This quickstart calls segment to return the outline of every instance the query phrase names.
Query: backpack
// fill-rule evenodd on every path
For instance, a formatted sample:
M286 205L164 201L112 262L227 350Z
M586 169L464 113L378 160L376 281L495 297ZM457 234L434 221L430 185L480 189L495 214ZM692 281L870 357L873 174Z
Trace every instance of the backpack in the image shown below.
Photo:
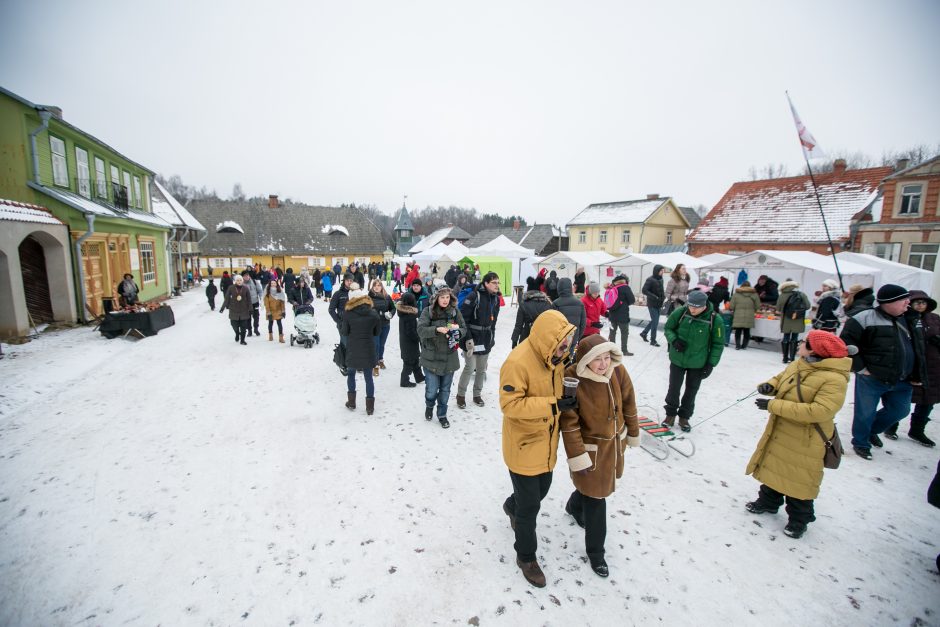
M468 286L463 288L457 296L457 308L460 309L468 296L476 290L468 285Z
M546 283L546 291L558 293L557 292L559 281L557 277L550 277Z
M783 313L786 315L796 313L798 318L804 317L806 312L809 307L802 292L798 291L793 291L783 306Z
M620 294L618 286L612 286L605 291L604 299L604 303L607 309L609 310L613 309L618 302Z

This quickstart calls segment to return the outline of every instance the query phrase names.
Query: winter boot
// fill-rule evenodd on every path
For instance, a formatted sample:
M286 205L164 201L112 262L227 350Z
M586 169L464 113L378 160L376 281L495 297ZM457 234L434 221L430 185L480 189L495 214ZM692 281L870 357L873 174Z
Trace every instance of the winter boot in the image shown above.
M758 500L756 501L746 503L745 507L749 513L760 514L767 513L776 514L779 508L765 505Z
M481 407L485 406L485 404L481 396L473 396L473 401L476 405Z
M378 377L380 374L380 369L378 365L377 365L373 367L373 377Z
M375 397L366 397L366 411L367 415L373 415L374 411Z
M273 341L273 333L270 333L269 331L268 337L269 341Z
M575 522L582 528L584 528L585 524L582 516L577 515L573 509L571 503L571 499L570 497L565 506L565 511L574 518Z
M380 359L378 363L379 368L382 369L386 369L386 366L384 362L384 359Z
M433 418L433 407L426 407L425 414L425 419L430 422Z
M908 433L909 437L926 447L934 447L936 443L925 435L924 431L928 420L922 418L911 416L911 425Z
M414 373L415 378L415 382L420 385L424 382L426 378L423 374L420 369L416 369Z
M898 432L898 423L895 423L886 429L883 434L885 437L891 440L898 440L897 430Z
M509 517L511 527L515 532L516 526L516 519L514 513L509 509L508 500L503 503L503 510L505 514Z
M416 387L417 384L410 381L409 374L403 371L400 378L400 387L411 388Z
M789 347L789 359L788 357L789 362L795 361L797 349L798 349L798 342L790 342Z
M649 342L646 332L642 332L639 334L641 339L645 342Z
M541 588L546 587L546 578L537 561L527 562L521 562L517 557L516 564L522 571L522 573L527 582L536 587Z
M675 424L676 416L667 416L663 422L661 424L666 427L671 429Z
M869 437L869 441L871 445L877 448L883 448L883 442L877 434L872 433Z
M438 419L442 428L447 430L450 426L449 422L446 416L440 416Z
M785 527L783 531L784 534L792 538L797 539L803 536L807 528L807 524L794 521L790 521Z
M691 432L691 426L688 418L684 418L680 417L679 420L679 426L682 432Z
M345 405L348 409L353 410L356 408L356 391L347 391L347 401Z
M789 342L781 342L781 349L783 358L782 361L783 364L789 363Z
M285 337L283 334L279 334L279 343L285 343Z
M465 409L466 407L466 400L465 396L457 395L456 397L456 401L457 407L461 409Z
M607 564L603 557L599 558L589 558L592 570L599 576L605 578L609 576L609 569Z

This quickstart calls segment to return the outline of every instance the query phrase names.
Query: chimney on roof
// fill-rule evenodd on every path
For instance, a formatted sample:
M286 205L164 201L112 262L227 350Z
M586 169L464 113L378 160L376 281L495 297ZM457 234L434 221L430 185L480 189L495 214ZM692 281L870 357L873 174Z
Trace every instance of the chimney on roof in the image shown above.
M279 207L279 203L278 196L276 195L269 195L268 206L270 208L274 209Z
M519 231L521 227L521 224L519 219L514 219L513 224L513 230L515 231Z
M658 193L654 193L652 194L647 194L647 200L652 200L659 199L660 197Z
M906 157L898 159L896 164L895 171L900 171L906 169L909 165L910 159Z
M833 163L833 173L837 175L841 175L846 171L847 165L845 159L838 158Z

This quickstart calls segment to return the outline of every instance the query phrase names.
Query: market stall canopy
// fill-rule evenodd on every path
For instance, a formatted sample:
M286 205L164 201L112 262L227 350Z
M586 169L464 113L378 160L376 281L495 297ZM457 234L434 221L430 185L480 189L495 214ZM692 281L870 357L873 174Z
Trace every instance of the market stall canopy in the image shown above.
M558 277L565 277L573 279L578 266L584 268L587 280L601 282L600 265L611 262L615 257L603 251L560 251L547 256L534 266L539 269L543 268L556 271Z
M843 259L882 270L881 271L881 281L879 286L888 283L899 285L911 290L918 289L930 294L933 286L934 272L884 259L868 254L849 252L843 252L838 255L840 266Z
M481 279L488 272L492 271L497 273L500 278L500 288L502 293L507 296L507 303L512 283L512 264L509 259L500 256L471 254L459 260L458 265L462 267L465 263L472 265L479 265Z
M712 264L718 262L736 258L736 255L732 255L721 253L711 253L697 258L707 264Z
M661 265L667 269L667 274L680 264L685 265L689 275L690 284L694 286L697 282L699 276L694 269L708 264L700 259L680 252L654 254L650 253L631 253L615 259L600 265L601 283L608 282L618 274L623 274L627 277L634 292L642 288L643 283L652 273L655 265Z
M420 253L413 254L412 258L424 269L428 268L432 263L437 263L439 272L444 273L450 265L454 264L468 254L469 250L459 242L455 241L449 244L440 243Z
M779 283L788 279L798 281L802 291L810 295L819 288L824 280L837 278L833 257L807 251L791 251L757 250L730 260L726 260L703 266L700 271L735 273L735 278L742 269L747 275L747 279L753 285L760 275L766 275ZM856 283L870 288L881 284L881 270L849 260L839 254L838 260L845 288ZM736 279L731 285L739 284Z
M502 234L492 240L478 247L471 249L469 254L473 254L504 257L510 260L512 267L512 285L524 285L526 276L535 275L534 260L540 260L535 255L535 250L517 244ZM507 292L509 287L501 285Z

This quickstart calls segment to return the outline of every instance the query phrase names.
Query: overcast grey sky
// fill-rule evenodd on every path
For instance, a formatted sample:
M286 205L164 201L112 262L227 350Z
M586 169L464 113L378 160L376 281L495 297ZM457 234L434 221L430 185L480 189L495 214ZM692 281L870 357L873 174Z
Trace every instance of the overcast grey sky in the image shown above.
M473 1L208 2L188 0L149 2L0 1L0 85L32 101L62 106L66 119L157 172L216 189L224 198L239 181L249 195L277 194L313 204L367 203L391 214L407 193L409 207L456 205L525 216L530 221L564 223L587 204L637 198L653 192L673 196L680 204L713 206L733 181L747 179L750 166L784 162L796 174L803 163L784 92L788 89L805 124L827 151L860 150L879 157L883 151L940 142L940 3L936 0L637 2Z

